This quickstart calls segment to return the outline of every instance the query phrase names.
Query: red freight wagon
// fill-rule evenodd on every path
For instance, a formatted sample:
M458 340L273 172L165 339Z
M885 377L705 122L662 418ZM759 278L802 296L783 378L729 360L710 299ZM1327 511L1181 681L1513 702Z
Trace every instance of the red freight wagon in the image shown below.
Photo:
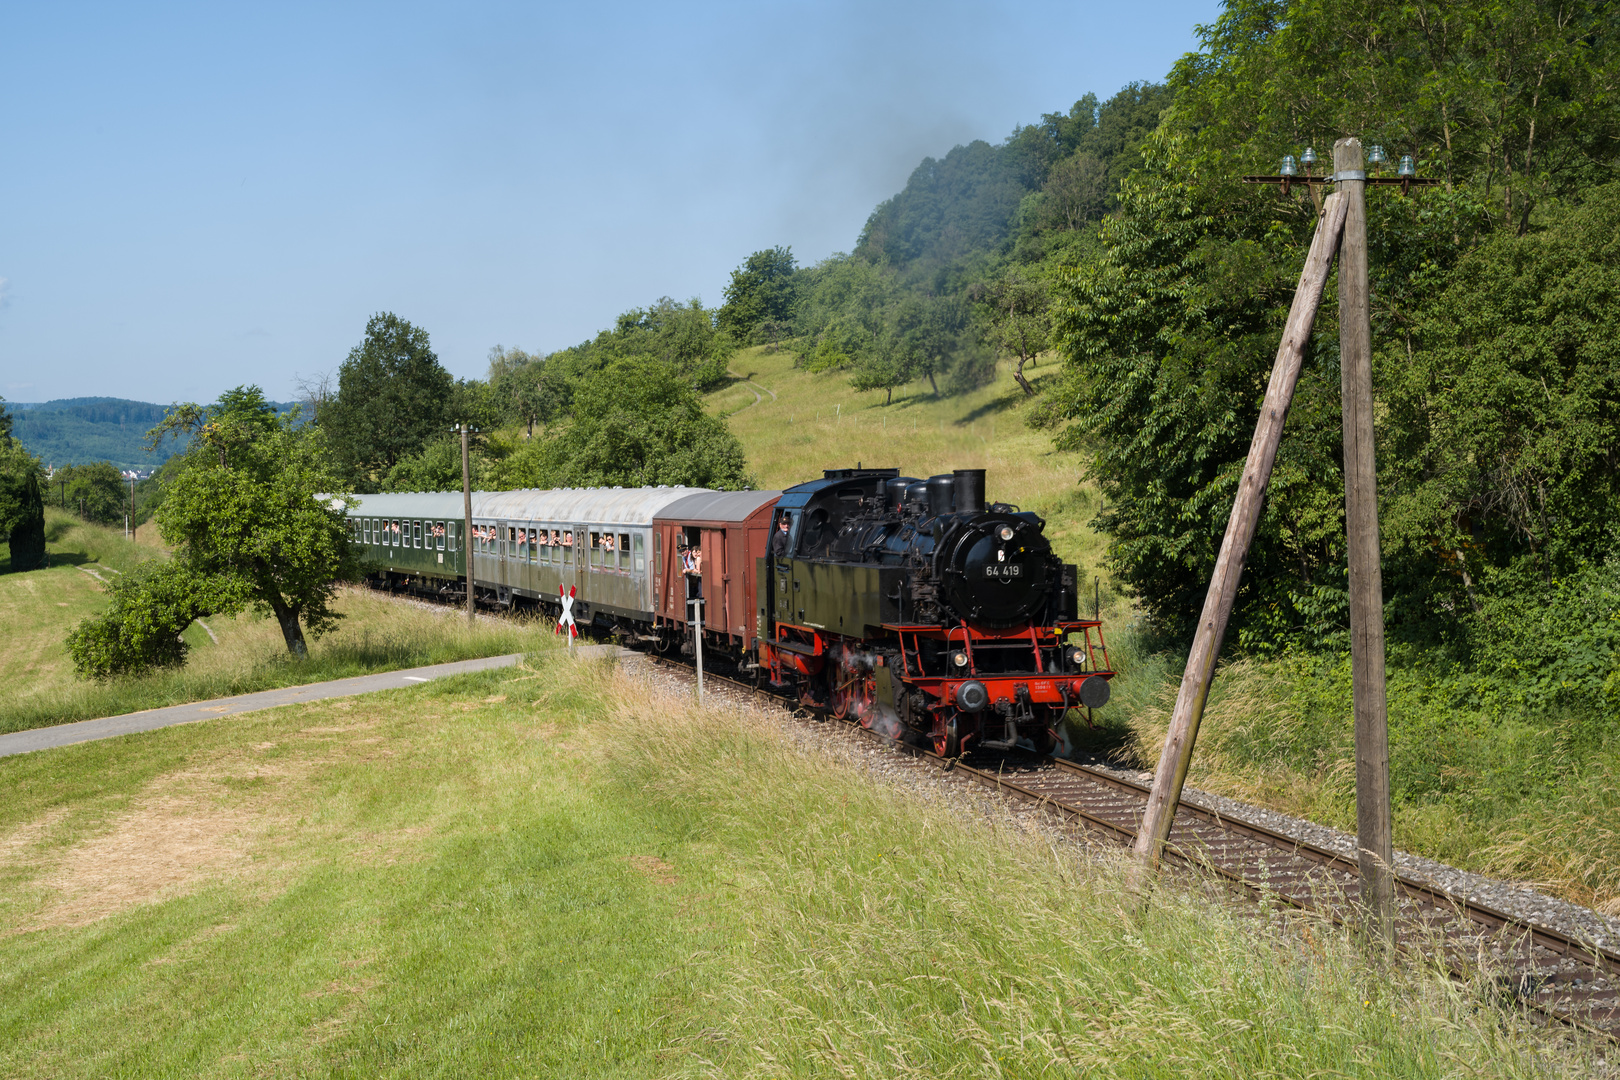
M705 647L739 659L753 652L757 633L756 560L766 555L773 508L781 491L742 491L697 493L680 499L659 510L654 518L653 561L654 617L665 640L679 640L684 633L669 633L691 621L690 599L702 598Z

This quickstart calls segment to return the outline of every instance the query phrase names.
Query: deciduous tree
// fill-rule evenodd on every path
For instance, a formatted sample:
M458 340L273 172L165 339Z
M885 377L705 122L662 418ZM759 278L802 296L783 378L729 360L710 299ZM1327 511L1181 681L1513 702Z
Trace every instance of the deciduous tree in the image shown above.
M242 387L224 396L218 409L176 406L166 424L153 432L154 441L175 428L188 427L194 432L182 467L167 485L165 498L156 515L164 539L176 548L176 557L194 576L232 578L256 609L276 619L290 654L306 654L305 630L318 638L341 617L331 607L338 582L352 575L355 568L343 509L352 501L331 466L323 428L299 424L296 412L278 419L257 387Z
M428 332L391 313L381 313L368 320L364 341L353 349L338 371L338 394L327 404L320 421L340 469L353 485L372 489L396 462L418 453L447 429L454 418L449 415L455 383L431 349Z
M1045 282L1015 268L997 280L976 286L970 293L982 308L988 327L984 337L997 348L1015 358L1014 379L1028 396L1037 392L1024 373L1025 366L1050 347L1052 321L1050 299Z
M108 461L76 466L70 465L59 469L53 479L60 484L68 506L81 513L87 520L101 524L112 525L121 523L130 509L129 488L120 471Z
M572 418L549 431L531 479L538 486L643 486L661 484L737 489L749 482L742 447L721 420L706 413L697 394L669 365L644 357L620 361L582 381L576 390Z
M724 293L724 303L716 314L719 328L729 333L739 342L755 341L764 333L779 333L792 323L798 296L797 267L790 248L779 246L753 253L733 272Z
M155 668L183 665L189 647L180 635L194 620L217 613L240 610L248 600L243 592L241 579L231 575L201 575L184 562L153 559L107 584L112 599L107 610L80 622L67 638L67 647L79 677L100 679L146 673Z

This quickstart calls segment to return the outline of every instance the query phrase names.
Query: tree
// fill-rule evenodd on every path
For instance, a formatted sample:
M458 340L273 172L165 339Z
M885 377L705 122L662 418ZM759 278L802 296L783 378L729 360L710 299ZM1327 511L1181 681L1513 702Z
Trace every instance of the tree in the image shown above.
M129 493L127 484L119 470L109 462L96 462L78 466L65 466L53 477L62 487L67 505L82 513L86 520L107 525L120 524L129 510Z
M912 380L915 366L915 357L905 346L887 334L876 341L855 361L850 381L850 386L858 392L881 390L885 392L885 406L891 405L893 389Z
M976 286L970 295L983 307L988 326L984 337L997 348L1017 358L1013 377L1026 394L1033 396L1036 391L1024 374L1024 367L1050 346L1051 328L1050 299L1044 282L1015 269L997 280Z
M380 486L384 492L459 492L462 488L462 462L459 436L446 436L430 444L418 454L397 462L384 477Z
M8 537L11 568L15 570L35 569L46 564L46 545L44 533L44 507L42 495L43 464L10 435L11 419L0 397L0 533Z
M1515 245L1556 219L1555 201L1589 199L1620 153L1613 96L1620 69L1607 11L1581 4L1344 5L1232 0L1171 75L1176 100L1144 147L1142 166L1120 184L1118 214L1103 220L1099 256L1058 277L1058 342L1066 358L1059 410L1073 422L1059 444L1090 449L1108 507L1097 523L1110 534L1110 562L1162 628L1188 635L1198 612L1316 213L1310 198L1243 187L1241 174L1274 171L1282 155L1314 144L1320 155L1343 133L1419 159L1420 171L1449 181L1410 199L1377 187L1368 196L1374 340L1387 345L1379 360L1381 490L1387 490L1385 588L1392 637L1459 642L1471 604L1466 581L1497 564L1479 553L1506 538L1510 490L1532 481L1519 523L1522 543L1538 545L1554 573L1583 544L1591 558L1593 507L1608 499L1601 456L1581 447L1605 433L1599 360L1581 364L1549 343L1585 324L1592 358L1606 323L1573 303L1576 292L1548 254ZM1241 646L1339 646L1345 620L1337 307L1331 289L1317 321L1231 624ZM1524 272L1567 306L1553 312L1506 274L1509 250L1542 268ZM1605 263L1593 254L1582 272L1606 289ZM1491 291L1470 288L1456 275L1465 260ZM1481 243L1502 257L1490 265L1469 261ZM1553 482L1563 468L1584 479L1571 488ZM1494 333L1517 350L1511 359L1488 343ZM1500 396L1510 388L1520 396L1511 410ZM1545 512L1546 525L1521 529Z
M176 557L194 576L231 578L255 609L276 618L290 654L306 655L305 629L318 638L341 617L330 607L338 582L352 576L355 569L344 510L353 501L330 465L324 429L299 424L296 410L278 420L258 387L240 387L223 397L219 407L177 406L149 438L154 443L172 431L184 429L194 433L182 466L169 484L156 516L164 539L176 548Z
M740 342L749 342L762 333L779 333L793 321L798 293L797 267L790 248L781 246L752 253L733 273L724 293L724 302L716 316L717 326Z
M1113 200L1114 188L1106 162L1095 155L1081 151L1066 159L1053 168L1042 190L1039 224L1041 228L1076 230L1103 216Z
M508 421L515 421L526 425L526 437L532 438L534 423L547 421L559 414L563 396L547 368L547 357L497 345L489 353L488 385L492 397Z
M338 393L327 405L321 421L339 468L353 486L374 489L381 476L400 460L420 452L426 444L444 433L455 418L449 415L455 383L431 349L427 332L390 313L379 313L368 321L364 342L353 349L338 371Z
M721 420L705 413L697 393L670 365L647 357L625 359L584 379L575 390L573 417L552 430L532 460L534 472L525 478L535 486L647 486L661 484L736 489L748 483L742 447Z
M1620 183L1592 189L1581 204L1551 213L1545 228L1521 236L1504 229L1465 255L1450 274L1435 276L1433 292L1375 359L1385 412L1380 426L1385 556L1391 577L1400 585L1397 609L1410 621L1451 621L1459 614L1490 609L1489 598L1522 590L1538 596L1553 582L1576 574L1616 547L1614 523L1620 516L1620 211ZM1485 638L1507 632L1498 625L1480 627Z
M180 635L196 619L222 612L240 610L249 599L242 593L242 580L233 576L197 574L186 562L153 559L106 585L112 599L106 612L86 618L70 633L66 644L77 674L83 678L105 679L116 676L145 674L153 668L178 667L184 663L188 647Z
M43 465L13 438L0 438L0 532L7 536L10 554L10 565L13 570L32 570L46 564L46 544L44 530L44 505L42 495Z

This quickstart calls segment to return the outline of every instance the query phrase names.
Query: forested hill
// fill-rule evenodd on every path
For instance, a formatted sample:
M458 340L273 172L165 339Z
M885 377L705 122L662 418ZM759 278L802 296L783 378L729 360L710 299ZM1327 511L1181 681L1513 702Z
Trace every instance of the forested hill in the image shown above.
M1171 100L1167 86L1133 82L1105 101L1088 93L1064 112L1048 113L994 145L979 139L919 164L902 190L873 211L852 251L801 269L785 247L754 253L736 270L716 319L740 344L784 343L814 372L844 372L857 390L892 392L907 383L926 379L929 393L958 394L990 380L997 352L1027 359L1048 348L1050 286L1055 275L1096 251L1101 221L1117 207L1120 181L1141 165L1143 145Z
M144 470L158 467L183 446L171 440L152 452L145 450L145 434L164 419L168 406L104 396L55 400L43 403L4 403L13 420L13 436L29 451L49 466L80 465L105 461L125 470ZM276 406L281 411L292 408L290 403Z

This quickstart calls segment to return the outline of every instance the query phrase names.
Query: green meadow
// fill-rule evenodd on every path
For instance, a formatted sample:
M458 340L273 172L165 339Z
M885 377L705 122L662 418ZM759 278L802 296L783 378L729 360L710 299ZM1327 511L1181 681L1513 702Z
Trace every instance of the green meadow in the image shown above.
M1331 926L1254 917L1250 905L1164 888L1144 907L1125 901L1118 870L998 812L979 812L882 782L835 751L804 745L769 721L716 706L707 710L599 662L569 662L552 653L527 665L347 700L290 707L0 761L0 1074L13 1077L294 1076L879 1077L1586 1076L1600 1065L1590 1053L1418 965L1373 973Z
M345 616L338 629L311 644L310 656L302 662L289 657L275 621L248 613L193 623L183 634L190 650L185 667L141 677L94 682L75 678L65 644L66 635L80 619L100 611L106 602L102 584L144 559L166 557L152 526L143 527L133 544L119 530L86 523L53 508L47 511L47 541L52 565L42 570L10 574L0 562L0 611L9 631L0 637L0 670L5 671L6 694L0 700L0 734L168 705L380 671L553 647L549 627L509 620L481 619L472 627L453 610L405 604L358 588L344 590L337 607Z

